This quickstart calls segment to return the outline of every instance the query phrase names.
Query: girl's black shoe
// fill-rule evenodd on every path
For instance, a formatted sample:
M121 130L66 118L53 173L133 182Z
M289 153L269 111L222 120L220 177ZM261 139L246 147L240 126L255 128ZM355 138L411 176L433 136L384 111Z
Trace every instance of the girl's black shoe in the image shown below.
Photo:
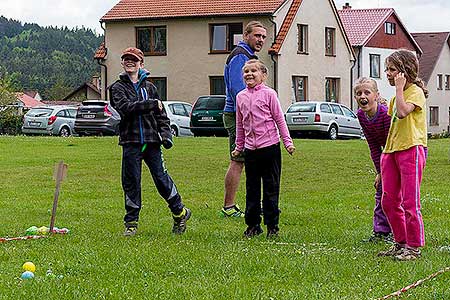
M260 225L259 224L255 226L249 226L244 232L244 237L249 238L251 238L255 236L259 235L263 233L263 231Z

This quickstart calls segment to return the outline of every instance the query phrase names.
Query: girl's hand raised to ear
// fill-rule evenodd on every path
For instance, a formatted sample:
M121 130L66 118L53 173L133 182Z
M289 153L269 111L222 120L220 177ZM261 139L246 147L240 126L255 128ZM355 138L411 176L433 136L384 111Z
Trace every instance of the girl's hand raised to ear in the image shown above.
M399 72L395 77L394 80L396 88L401 88L403 90L407 82L404 73Z

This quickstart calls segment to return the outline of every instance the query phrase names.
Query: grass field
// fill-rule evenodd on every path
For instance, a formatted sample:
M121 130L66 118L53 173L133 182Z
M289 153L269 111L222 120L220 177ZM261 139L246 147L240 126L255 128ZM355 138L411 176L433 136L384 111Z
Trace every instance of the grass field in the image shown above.
M177 138L173 149L164 152L167 168L174 179L186 205L192 209L193 214L185 234L177 237L171 234L171 215L164 201L160 198L146 169L143 178L143 205L138 236L123 238L123 197L120 182L121 149L115 137L93 138L0 137L0 221L0 237L23 235L27 227L48 225L55 186L52 176L54 164L63 159L69 166L67 179L62 184L56 226L70 228L70 234L45 239L0 243L0 299L301 299L377 299L450 265L450 252L442 251L441 247L450 245L449 140L430 140L429 156L422 186L422 206L427 244L420 260L412 262L396 262L391 259L376 257L376 253L387 246L361 243L371 232L374 172L365 141L359 140L332 141L316 140L295 140L298 152L290 158L284 150L280 207L280 238L269 242L264 235L248 240L241 237L245 227L244 221L219 218L218 212L223 202L223 178L228 165L226 138ZM446 273L404 294L400 299L450 299L450 273ZM35 280L20 281L21 267L25 261L33 261L37 267ZM245 186L242 180L237 202L244 207ZM48 268L63 279L45 277Z

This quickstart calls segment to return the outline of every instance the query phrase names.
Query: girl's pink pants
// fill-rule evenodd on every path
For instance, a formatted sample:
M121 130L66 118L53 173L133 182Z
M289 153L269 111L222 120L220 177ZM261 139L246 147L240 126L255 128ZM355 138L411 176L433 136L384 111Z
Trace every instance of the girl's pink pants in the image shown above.
M381 202L383 210L390 224L394 237L395 242L413 247L420 247L424 245L424 227L421 213L420 194L420 186L425 165L425 152L423 146L414 146L406 150L390 153L383 153L381 157L381 170L383 193Z

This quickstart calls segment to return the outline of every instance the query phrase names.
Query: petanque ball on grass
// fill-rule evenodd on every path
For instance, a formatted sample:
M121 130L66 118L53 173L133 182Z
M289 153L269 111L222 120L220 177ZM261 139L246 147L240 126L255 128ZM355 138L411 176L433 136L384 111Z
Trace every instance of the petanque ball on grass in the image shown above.
M40 235L44 235L48 234L49 230L49 228L45 226L41 226L43 227L39 227L38 230L38 234Z
M26 271L22 273L21 278L22 279L30 279L34 278L34 273L30 271Z
M26 230L26 235L36 235L38 232L38 227L36 226L32 226L27 229Z
M25 262L22 267L25 271L35 272L36 268L36 266L31 262Z

